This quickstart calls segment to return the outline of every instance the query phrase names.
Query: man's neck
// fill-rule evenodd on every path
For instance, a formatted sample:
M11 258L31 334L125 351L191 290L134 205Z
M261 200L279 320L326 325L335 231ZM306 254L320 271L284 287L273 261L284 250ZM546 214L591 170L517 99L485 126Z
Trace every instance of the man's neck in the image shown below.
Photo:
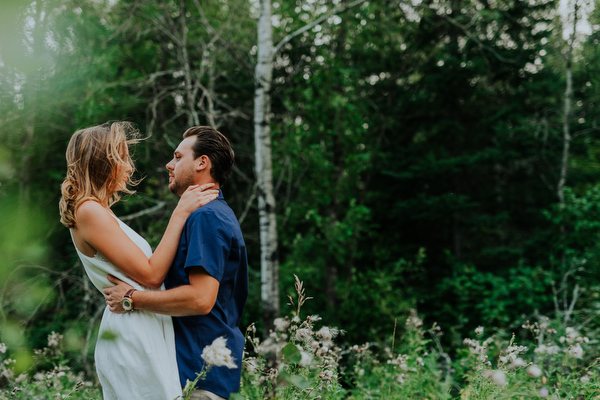
M207 189L214 190L220 189L220 184L212 180L197 180L197 181L193 183L200 186L207 184L211 184L210 183L214 184L213 186Z

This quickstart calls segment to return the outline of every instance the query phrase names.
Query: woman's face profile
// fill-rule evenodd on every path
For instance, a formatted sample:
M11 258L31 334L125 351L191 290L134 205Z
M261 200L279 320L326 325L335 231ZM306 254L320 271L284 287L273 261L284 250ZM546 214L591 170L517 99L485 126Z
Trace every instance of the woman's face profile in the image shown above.
M129 150L127 145L124 142L120 147L119 155L127 164L119 163L116 169L116 180L115 191L120 191L126 188L128 180L131 176L133 169L129 155Z

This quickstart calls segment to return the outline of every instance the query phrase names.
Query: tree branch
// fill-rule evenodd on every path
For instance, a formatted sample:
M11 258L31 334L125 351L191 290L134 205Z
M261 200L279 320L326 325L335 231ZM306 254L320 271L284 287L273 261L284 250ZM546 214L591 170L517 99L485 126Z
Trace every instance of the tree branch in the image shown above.
M200 0L194 0L194 4L195 4L200 16L202 24L206 27L207 31L213 34L219 42L226 48L229 53L236 61L242 65L249 71L253 71L254 67L249 64L243 59L238 57L237 53L233 50L229 44L222 38L219 32L215 29L212 26L206 17L203 9L199 1Z
M125 216L119 217L123 221L127 221L135 219L142 216L152 214L158 211L167 205L167 203L165 202L159 202L158 204L150 208Z
M274 56L285 44L289 43L292 39L309 30L334 15L342 13L348 10L365 2L367 0L356 0L351 3L347 5L341 6L335 8L330 12L323 15L312 22L293 32L289 34L281 40L278 44L274 46L273 51Z
M242 214L239 219L239 224L242 225L243 221L244 221L251 206L256 198L258 191L258 184L254 184L253 190L252 194L248 200L246 204L245 208Z

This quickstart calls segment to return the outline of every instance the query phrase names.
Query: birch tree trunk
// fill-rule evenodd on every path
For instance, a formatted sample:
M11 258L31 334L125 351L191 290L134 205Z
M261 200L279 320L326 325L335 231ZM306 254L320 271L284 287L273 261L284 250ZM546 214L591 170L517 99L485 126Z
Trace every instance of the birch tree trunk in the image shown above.
M561 209L564 207L564 189L567 179L570 150L570 145L572 138L569 125L570 121L573 92L572 85L572 65L574 44L576 37L578 17L578 10L579 6L578 1L575 1L573 13L573 29L568 43L568 47L566 57L566 85L564 97L562 129L563 131L563 147L560 176L557 186L557 195ZM567 271L566 232L565 226L561 222L560 229L561 239L563 243L561 258L561 265L564 275L560 290L562 293L562 298L564 317L564 323L567 324L570 318L572 307L568 307L568 302L567 279L573 270ZM572 304L576 301L578 288L576 284L576 290L573 295ZM555 308L557 303L555 299Z
M260 245L261 251L261 291L262 317L266 333L273 327L273 320L279 316L279 277L278 242L275 199L274 194L271 148L270 117L272 74L274 55L287 43L297 36L311 29L331 16L345 11L361 4L367 0L357 0L337 7L297 30L289 34L274 46L273 39L271 0L259 0L257 63L255 69L254 134L255 144L255 167L257 178L257 192L259 212Z
M181 33L180 44L180 52L181 62L183 66L185 86L185 96L188 118L187 126L195 126L200 125L200 120L196 108L196 91L194 88L191 64L187 47L188 28L186 18L186 12L187 12L185 0L179 0L180 12L179 18Z
M576 30L578 19L578 2L575 2L573 16L574 14L573 30L569 40L566 58L566 86L564 98L563 117L563 151L561 163L561 169L560 178L557 187L557 195L561 206L564 202L564 189L567 177L571 137L569 125L570 121L572 97L573 97L572 82L572 64L574 43L576 36Z
M276 207L273 188L270 123L270 94L272 81L273 41L272 37L271 6L271 0L260 0L259 7L258 30L258 58L255 73L254 133L255 145L255 166L257 178L260 236L261 260L261 293L262 315L266 333L272 326L273 321L279 314L279 285L278 262L278 244L276 214Z

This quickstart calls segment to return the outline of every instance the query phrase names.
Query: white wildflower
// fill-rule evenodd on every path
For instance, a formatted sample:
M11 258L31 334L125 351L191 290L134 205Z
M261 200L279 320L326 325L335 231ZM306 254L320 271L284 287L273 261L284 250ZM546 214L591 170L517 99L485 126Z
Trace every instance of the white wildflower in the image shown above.
M257 347L257 350L260 355L264 357L269 357L270 355L274 355L278 356L281 351L283 344L274 339L269 337Z
M266 380L269 382L274 383L277 381L279 374L279 370L276 368L272 368L268 370L266 376Z
M301 351L301 359L299 363L300 366L303 367L308 367L311 363L313 359L312 353L311 355L310 353L303 351Z
M60 342L63 338L63 336L53 331L52 331L50 335L48 335L48 347L54 347L58 346Z
M15 375L14 371L11 369L5 369L0 376L3 380L8 380L9 382L14 379L14 375Z
M401 373L403 374L399 374L396 379L398 383L403 384L404 382L404 380L405 374Z
M244 364L246 367L247 371L251 374L255 374L259 372L261 367L259 361L255 358L245 358L244 360Z
M496 370L492 373L491 378L494 384L498 386L503 386L507 384L506 376L504 372L500 370Z
M543 345L541 345L534 349L534 352L537 353L542 354L546 354L547 352L548 346L541 344Z
M289 325L289 321L284 318L276 318L273 323L276 330L284 333Z
M540 396L545 398L546 397L549 395L549 391L546 387L542 387L539 392Z
M360 376L363 376L365 372L364 369L360 369L358 372L359 377ZM589 382L589 377L588 380Z
M315 355L319 357L323 357L327 355L329 351L329 349L327 346L323 346L316 351Z
M574 345L569 347L569 348L567 351L570 356L577 358L582 358L584 352L580 344L578 343L577 343Z
M540 354L544 354L551 355L558 354L560 351L560 347L553 345L551 346L541 345L535 349L534 352Z
M580 379L581 382L584 383L584 384L589 382L590 381L590 377L586 375L587 376L582 376Z
M203 351L201 356L205 363L211 366L225 366L230 369L234 369L238 368L232 356L230 349L226 347L226 340L224 337L220 337L215 339L211 345L204 347Z
M566 327L567 340L570 344L575 342L578 341L579 336L580 336L578 332L574 328L568 327L567 329Z
M529 366L527 369L527 374L531 377L532 377L536 378L541 376L542 375L542 371L540 367L534 364L534 365Z
M508 366L513 369L516 368L522 367L526 365L523 359L519 357L518 357Z
M310 339L312 339L310 330L306 328L301 328L296 331L296 339L302 342L306 342Z
M316 336L320 339L325 342L329 342L332 340L333 336L332 332L329 328L324 326L318 332L317 330Z
M4 354L6 352L7 348L7 347L4 343L0 343L0 353Z
M412 309L410 311L410 315L407 319L406 324L405 324L407 328L417 329L421 327L423 324L422 320L417 316L417 314L416 310Z
M479 335L483 334L484 330L484 327L482 326L478 326L475 330L476 335Z
M478 341L470 339L466 338L468 339L464 339L463 343L469 346L469 351L473 354L483 355L486 351L486 347L481 345Z
M315 315L308 316L307 319L308 322L317 322L323 319L318 315L315 314Z
M321 379L328 382L331 381L334 375L332 371L330 370L324 370L320 372L319 377Z

